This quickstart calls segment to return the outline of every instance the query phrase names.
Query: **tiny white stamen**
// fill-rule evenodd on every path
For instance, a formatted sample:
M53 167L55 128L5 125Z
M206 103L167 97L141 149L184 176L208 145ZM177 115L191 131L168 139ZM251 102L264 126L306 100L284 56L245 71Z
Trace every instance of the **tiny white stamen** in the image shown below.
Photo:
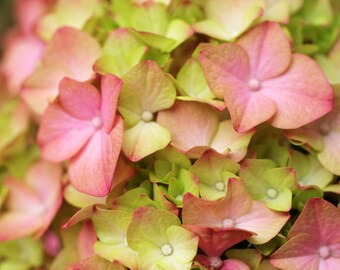
M172 254L173 253L173 249L171 245L167 244L164 244L161 248L162 253L164 256L168 256Z
M326 259L330 257L331 256L331 252L330 248L326 246L321 246L323 247L320 247L319 251L319 255L322 259Z
M183 196L181 195L177 195L176 198L176 200L181 201L183 200Z
M225 183L221 181L217 182L216 182L215 186L216 190L220 191L224 191L225 189Z
M144 111L141 116L142 120L145 122L149 122L153 120L153 113L149 111Z
M278 195L278 194L277 190L273 188L269 188L266 193L269 198L271 199L275 199Z
M100 129L101 128L103 124L101 118L99 117L94 117L92 120L92 122L93 126L97 129Z
M233 228L235 225L235 221L232 219L227 218L227 219L224 220L222 224L222 227L227 228Z
M248 87L253 91L258 91L260 89L261 85L260 81L256 79L250 79L248 83Z
M210 266L214 268L218 269L222 266L223 262L220 257L215 256L213 257L208 258L210 259Z

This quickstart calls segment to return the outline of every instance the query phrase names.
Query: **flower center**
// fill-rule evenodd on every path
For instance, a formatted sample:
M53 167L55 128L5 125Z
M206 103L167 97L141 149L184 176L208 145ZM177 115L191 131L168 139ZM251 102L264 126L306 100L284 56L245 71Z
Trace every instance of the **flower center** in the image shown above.
M225 186L224 182L220 181L216 183L215 186L216 190L220 191L224 191L225 190Z
M176 200L181 201L183 200L183 196L181 195L177 195L176 198Z
M168 256L172 254L173 253L173 249L171 245L167 244L165 244L161 247L161 251L164 256Z
M253 91L257 91L261 88L261 84L259 80L252 78L254 79L250 79L248 82L248 87L251 88L249 89Z
M153 120L153 113L149 111L144 111L141 116L142 120L145 122L149 122Z
M323 135L325 136L326 135L330 133L331 129L330 124L326 122L322 123L319 127L319 132Z
M101 118L97 116L98 117L94 117L92 120L92 122L93 126L97 129L100 129L103 125Z
M213 257L208 258L210 259L210 266L214 268L219 269L221 267L223 263L221 259L220 258L220 257L215 256Z
M322 259L326 259L330 257L331 256L331 252L330 248L326 246L323 246L319 248L319 255Z
M276 198L278 194L277 190L273 188L269 188L266 193L267 195L270 199L274 199Z
M227 228L233 228L235 225L235 221L232 219L226 218L228 219L223 220L222 227Z

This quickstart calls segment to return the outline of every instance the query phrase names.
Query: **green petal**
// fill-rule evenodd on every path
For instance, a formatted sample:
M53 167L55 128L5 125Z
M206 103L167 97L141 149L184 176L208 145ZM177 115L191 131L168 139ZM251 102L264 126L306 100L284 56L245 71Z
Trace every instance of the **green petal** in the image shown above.
M173 226L179 226L181 223L177 216L167 211L158 209L144 207L140 207L134 212L132 220L128 228L127 235L128 243L130 247L136 251L139 251L140 246L145 242L150 243L153 245L161 247L165 243L167 243L167 238L166 231L168 227Z
M123 76L123 84L118 105L118 109L122 115L125 122L127 112L139 115L141 117L143 112L147 111L152 113L169 108L173 105L176 95L176 90L171 81L157 65L154 61L145 61L132 68L128 73Z
M286 188L285 188L280 191L275 199L272 199L267 197L265 201L267 206L271 209L277 211L288 211L291 209L292 201L292 193L290 189Z
M182 264L191 263L197 252L198 242L198 237L193 233L179 226L172 226L167 229L166 233L169 243L173 247L174 251L173 255L177 263Z
M184 91L181 92L182 95L187 95L191 97L206 99L214 99L215 97L211 92L208 86L202 70L199 64L196 60L191 58L186 62L177 75L178 83L183 87L179 90L183 89Z
M116 29L110 33L108 38L105 43L103 47L103 55L99 58L95 64L95 71L103 75L110 73L114 74L120 77L126 73L134 66L139 63L142 58L147 51L147 47L140 42L129 33L127 29Z
M171 139L171 135L168 130L164 128L160 125L154 122L146 122L140 121L137 125L129 129L124 131L124 139L122 148L125 154L129 159L133 161L137 161L159 150L165 148L169 144Z
M278 190L279 191L283 189L283 188L287 188L294 192L297 190L297 187L295 175L295 170L291 168L274 168L267 171L263 174L263 178L266 183L270 186Z

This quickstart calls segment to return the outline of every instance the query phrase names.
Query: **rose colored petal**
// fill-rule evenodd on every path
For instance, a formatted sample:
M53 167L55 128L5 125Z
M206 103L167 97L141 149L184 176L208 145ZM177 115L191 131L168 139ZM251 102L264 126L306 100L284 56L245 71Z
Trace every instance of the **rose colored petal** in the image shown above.
M59 85L59 98L60 104L66 112L73 117L82 120L91 120L99 114L100 106L100 95L97 89L92 85L88 83L84 82L80 82L67 78L63 78Z
M255 244L262 244L267 242L278 234L290 217L289 213L278 212L270 210L263 202L253 201L252 207L250 211L246 214L237 219L235 227L250 231L258 234L249 238L248 241ZM267 225L270 224L270 226Z
M193 194L188 193L184 196L183 203L183 210L182 214L183 220L183 224L187 224L216 227L223 227L226 219L230 220L232 222L248 213L252 207L252 201L251 196L245 188L243 183L235 179L231 178L228 182L228 190L226 195L224 198L214 201L209 201L195 197ZM231 225L232 228L234 225Z
M101 115L105 130L108 134L112 130L114 122L116 112L117 108L118 98L122 84L122 80L115 76L111 74L107 74L102 77L101 86Z
M21 212L11 211L13 212L8 212L1 215L0 220L0 242L12 240L27 236L33 233L40 228L43 222L42 217L29 215L27 212Z
M271 264L281 269L287 270L318 269L319 259L318 252L318 248L315 244L317 241L313 235L302 233L303 234L296 235L285 244L273 254L271 255L270 260Z
M245 50L240 46L234 43L225 43L217 46L209 45L204 46L199 55L199 59L210 89L216 97L221 98L221 99L226 95L225 92L229 92L234 86L236 84L240 84L240 82L247 82L250 78L250 71L249 58Z
M62 66L66 68L68 73L72 78L81 81L89 80L93 74L92 66L99 57L101 53L101 49L99 43L90 35L82 31L68 27L63 27L56 32L46 47L43 58L43 66Z
M164 111L158 112L157 122L169 130L172 136L171 144L178 149L185 152L196 146L208 146L212 140L215 133L216 133L218 125L218 119L217 112L210 106L206 104L195 102L176 101L175 105L171 109Z
M289 66L291 59L290 45L288 39L278 23L272 22L265 22L252 29L240 38L237 42L240 45L247 51L249 57L251 69L251 77L263 81L277 76L284 72Z
M95 128L90 121L82 121L73 117L66 113L58 103L51 105L46 111L42 119L39 131L38 132L38 142L42 150L42 156L46 159L53 162L60 162L69 158L76 154L84 145L89 139L95 131Z
M242 261L234 259L228 259L223 261L223 266L219 269L222 270L228 270L232 269L233 270L251 270L251 269L247 264Z
M95 231L93 225L91 221L85 221L80 231L77 243L79 259L83 260L90 257L94 255L93 245L97 240L96 232Z
M332 99L333 97L332 90L324 74L318 65L310 58L304 55L294 54L292 58L292 62L287 72L278 77L262 82L260 93L269 98L274 102L277 109L276 113L270 121L270 124L277 128L290 129L297 128L309 123L319 118L324 115L332 109Z
M263 95L257 91L251 91L248 86L244 83L235 82L233 86L231 86L229 90L224 93L224 98L231 116L232 121L235 129L239 132L243 132L247 131L251 129L257 125L268 120L275 114L276 110L275 103L269 98Z
M340 239L340 234L339 230L340 226L340 209L325 200L318 198L313 198L308 201L303 210L291 229L288 234L289 239L299 234L308 233L317 237L322 244L327 245L334 243L339 243Z
M95 196L106 196L110 190L113 176L122 145L123 137L123 123L121 117L117 116L115 125L110 134L108 134L102 129L94 133L92 137L81 151L71 159L69 170L69 174L72 185L81 192Z
M232 246L244 240L253 235L253 233L245 230L232 228L212 228L194 225L186 224L182 226L199 236L199 248L203 250L208 256L221 256L223 252Z
M19 25L21 30L27 34L33 32L37 22L47 9L52 2L53 1L45 0L16 0L15 2L14 0L15 15L16 21L17 21Z

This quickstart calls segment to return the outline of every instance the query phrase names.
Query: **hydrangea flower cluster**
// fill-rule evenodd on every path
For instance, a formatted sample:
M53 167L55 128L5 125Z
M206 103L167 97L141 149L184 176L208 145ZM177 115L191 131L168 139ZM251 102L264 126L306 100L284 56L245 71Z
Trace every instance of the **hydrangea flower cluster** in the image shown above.
M0 269L103 270L171 270L271 270L340 269L340 6L338 1L323 0L15 0L13 5L16 24L5 36L0 68Z

